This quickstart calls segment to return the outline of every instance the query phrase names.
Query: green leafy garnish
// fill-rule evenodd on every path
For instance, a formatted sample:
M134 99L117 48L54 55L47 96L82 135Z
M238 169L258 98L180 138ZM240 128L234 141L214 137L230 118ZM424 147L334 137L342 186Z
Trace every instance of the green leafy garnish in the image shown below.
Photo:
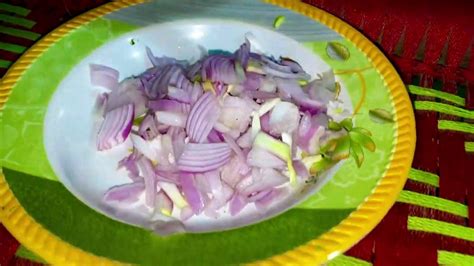
M392 114L388 111L384 109L380 108L375 109L369 110L369 116L373 122L378 123L390 123L394 122L394 118Z
M135 39L131 38L133 39L130 39L130 45L132 45L132 46L136 44L136 43Z
M310 169L310 173L311 175L315 175L328 169L336 163L330 158L326 157L322 157L321 160L318 161L313 164Z
M351 140L350 154L354 159L358 167L360 168L364 160L364 152L361 145L360 144L356 142Z
M344 120L340 122L340 125L347 131L351 131L353 127L352 119L351 118L348 118L344 119Z
M280 28L283 23L284 23L286 19L285 16L279 15L281 16L277 16L274 21L273 26L276 29Z
M348 135L345 136L337 140L337 144L333 152L331 157L333 160L338 161L348 158L350 154L351 140Z
M372 152L374 152L376 148L376 146L374 142L370 137L366 135L355 131L354 131L349 132L349 133L351 140L357 143L358 143L368 150Z
M354 127L353 124L352 118L346 118L340 122L330 121L328 127L334 131L341 131L341 133L348 133L340 137L327 141L327 143L320 148L320 155L326 160L325 163L329 160L334 164L341 160L345 159L351 156L355 161L358 167L360 168L365 158L364 149L374 152L376 148L375 142L371 139L372 133L368 130L361 127ZM315 170L321 168L322 163L318 158L318 161L312 163Z
M328 129L332 131L339 131L343 128L342 125L332 120L328 122Z

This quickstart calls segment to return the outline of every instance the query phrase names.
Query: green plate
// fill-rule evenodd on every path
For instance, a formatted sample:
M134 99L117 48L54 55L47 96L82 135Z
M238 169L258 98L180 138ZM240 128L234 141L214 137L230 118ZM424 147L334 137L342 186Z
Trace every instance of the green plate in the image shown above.
M335 17L308 5L292 1L273 1L269 3L243 0L181 1L164 0L144 3L118 2L107 4L74 19L44 38L26 53L7 73L0 86L0 107L4 101L0 118L3 135L0 150L0 161L4 176L0 180L0 201L2 222L24 245L50 263L127 263L149 265L223 265L256 262L293 263L322 263L343 252L358 241L376 225L394 202L404 183L413 155L415 139L413 111L403 84L391 65L375 46L359 33ZM377 149L374 153L365 152L365 161L360 168L350 159L343 161L313 193L283 213L264 221L235 229L205 233L189 233L160 236L144 228L119 221L97 205L99 192L116 181L95 176L98 172L108 176L113 170L105 160L103 166L93 166L99 161L78 140L90 123L85 122L90 115L92 95L86 71L89 63L100 63L120 69L121 78L142 72L146 67L144 47L148 46L165 54L192 58L194 51L189 45L199 43L210 49L228 49L240 43L247 31L251 31L263 48L302 61L302 65L317 72L329 68L333 69L349 108L354 112L354 124L370 130ZM285 20L276 29L274 21L280 15ZM69 125L64 121L79 121Z

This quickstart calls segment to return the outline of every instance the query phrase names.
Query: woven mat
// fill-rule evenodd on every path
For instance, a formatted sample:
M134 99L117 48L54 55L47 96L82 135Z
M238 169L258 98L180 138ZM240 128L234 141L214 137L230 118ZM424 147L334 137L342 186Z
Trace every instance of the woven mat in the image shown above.
M416 111L417 133L417 144L415 157L408 181L397 202L379 225L359 243L347 252L333 260L330 265L474 265L474 219L468 219L474 215L474 20L466 10L474 10L474 3L465 1L396 1L340 1L308 0L307 2L338 16L361 31L381 48L397 68L409 90ZM107 1L101 0L63 1L17 0L0 2L0 77L4 74L9 66L14 61L39 38L67 20ZM24 248L0 225L0 265L38 265L39 258Z

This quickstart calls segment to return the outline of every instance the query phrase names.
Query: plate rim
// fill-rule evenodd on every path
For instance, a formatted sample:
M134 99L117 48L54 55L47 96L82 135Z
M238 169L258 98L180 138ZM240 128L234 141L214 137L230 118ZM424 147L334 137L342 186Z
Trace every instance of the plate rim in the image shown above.
M328 231L307 243L280 254L254 262L258 264L270 264L285 265L289 263L304 264L321 264L343 253L369 233L383 218L395 202L406 181L409 169L414 156L416 137L415 121L414 114L409 96L401 79L392 64L376 46L360 32L340 19L316 7L295 0L262 0L264 2L285 8L308 17L330 28L354 44L367 57L384 81L392 99L396 116L397 139L392 157L384 176L380 179L370 195L350 215ZM21 205L12 192L0 168L0 220L3 224L19 242L52 264L80 264L93 265L98 264L111 265L122 264L120 262L89 253L62 240L34 220ZM6 102L13 88L22 75L39 56L57 41L73 30L83 25L107 14L126 7L147 2L146 0L123 0L105 4L78 16L63 24L44 37L29 49L15 62L2 79L0 86L0 111Z

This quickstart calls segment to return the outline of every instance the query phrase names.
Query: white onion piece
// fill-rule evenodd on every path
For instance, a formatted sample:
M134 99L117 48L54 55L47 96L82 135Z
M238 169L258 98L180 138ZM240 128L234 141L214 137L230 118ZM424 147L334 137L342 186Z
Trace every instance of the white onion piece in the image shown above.
M109 111L128 104L134 104L135 118L139 117L145 113L147 109L146 107L148 99L147 99L142 90L142 85L141 81L137 78L127 78L118 84L118 87L109 94L108 98L106 103L105 112L109 112Z
M244 132L247 129L251 119L252 108L250 108L248 102L238 97L229 96L224 99L222 110L221 109L218 121L225 126L231 130L236 130L240 133Z
M158 186L162 189L178 208L183 208L189 205L187 202L181 194L178 188L175 184L166 182L164 182L158 181Z
M237 144L233 138L226 134L222 134L222 136L224 140L235 153L239 159L243 162L244 162L246 158L241 149Z
M252 172L252 183L241 190L240 189L240 193L244 195L249 195L253 193L261 191L268 190L285 183L288 181L288 178L280 173L280 172L270 168L263 168L261 169L254 169Z
M117 89L116 88L118 84L119 72L116 70L112 68L103 65L95 64L91 64L89 65L90 71L90 76L91 84L95 86L99 86L108 89L112 91L112 90Z
M235 193L229 203L229 211L232 217L233 216L234 216L241 212L245 207L247 204L247 202L243 196L237 193Z
M284 169L286 166L286 162L269 152L263 149L258 147L253 147L255 148L252 148L247 156L247 164L250 166L262 168L267 168Z
M155 111L156 119L157 121L163 124L171 126L180 127L184 128L186 124L186 120L187 118L185 114L175 112L157 111L156 113Z
M204 207L203 202L201 198L201 196L195 185L195 176L192 174L184 172L180 174L179 180L181 187L183 193L188 203L195 214L199 214L203 209Z
M137 164L141 175L144 179L145 187L145 204L149 207L153 208L155 204L157 190L156 183L156 175L154 171L152 163L147 158L143 157L137 162Z
M273 98L275 99L270 99L265 101L260 107L258 111L259 116L262 116L268 112L272 109L279 103L281 102L281 99L279 98Z
M141 137L132 133L130 136L133 143L134 148L136 149L146 157L153 162L157 162L159 159L159 153L158 149L156 149L157 144L154 145L150 143L153 142L157 142L155 141L147 141L145 140Z
M102 124L98 134L97 141L97 146L98 150L104 150L109 149L121 143L123 143L130 133L134 116L134 108L133 104L128 104L110 111L105 114L105 118Z
M182 89L177 88L173 86L168 86L168 92L167 94L170 99L180 101L178 102L186 103L190 103L192 99L191 100L191 96L189 93Z
M278 102L274 107L270 115L269 125L271 129L270 132L273 135L281 135L281 133L286 132L290 133L294 132L297 128L299 123L300 116L299 115L299 111L297 106L291 103L287 102Z
M155 204L155 209L159 210L161 213L167 216L171 216L172 211L173 207L173 204L171 200L165 193L163 190L160 190L157 194Z
M250 148L252 145L252 131L253 130L249 129L237 139L237 144L242 148Z
M245 161L243 162L236 156L234 156L228 163L221 168L221 179L230 186L234 188L239 181L243 178L245 174L247 174L250 170Z

